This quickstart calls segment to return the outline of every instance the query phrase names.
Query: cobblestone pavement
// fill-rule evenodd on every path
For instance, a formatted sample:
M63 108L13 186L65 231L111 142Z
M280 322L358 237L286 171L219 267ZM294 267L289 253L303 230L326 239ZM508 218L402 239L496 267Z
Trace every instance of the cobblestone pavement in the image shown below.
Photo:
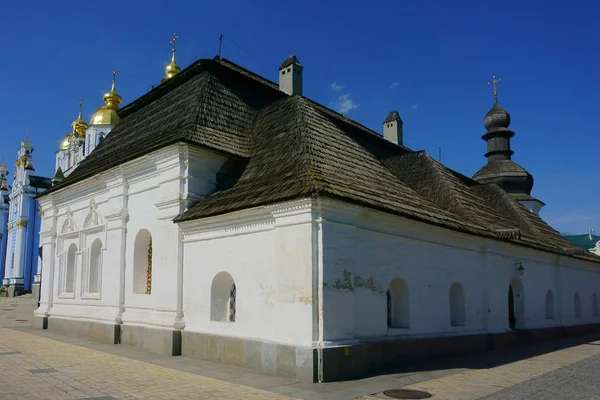
M408 385L402 388L426 391L434 395L435 400L475 400L499 392L503 392L487 398L502 400L517 399L600 399L600 383L596 382L600 370L600 341L595 341L506 364L491 368L477 369L412 385ZM561 381L569 381L569 385L559 389L570 394L565 397L556 395L556 389L561 385ZM364 396L362 400L385 398L385 396ZM582 376L578 376L578 372L583 372ZM551 386L544 388L544 383Z
M79 338L61 335L28 327L34 304L31 298L22 297L16 299L0 298L0 399L85 399L92 400L127 399L297 399L360 400L389 399L381 393L386 389L407 388L429 391L434 394L434 399L459 400L479 399L490 395L486 400L530 399L595 399L600 385L595 381L600 371L600 342L572 339L498 352L491 352L459 358L440 360L360 380L322 384L304 383L285 378L268 376L239 368L182 357L160 357L125 346L105 345Z
M600 382L597 377L600 377L600 356L594 356L587 359L530 380L526 382L486 397L481 400L514 400L518 399L537 400L560 400L564 399L575 400L579 399L584 400L595 400L600 399Z

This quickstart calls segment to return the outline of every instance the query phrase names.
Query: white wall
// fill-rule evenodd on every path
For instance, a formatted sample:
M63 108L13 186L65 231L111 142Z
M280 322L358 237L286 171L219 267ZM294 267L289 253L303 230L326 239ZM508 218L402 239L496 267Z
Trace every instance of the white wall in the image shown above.
M216 179L216 173L227 159L216 153L181 144L162 149L44 197L40 201L44 215L41 235L44 255L41 302L37 315L56 316L154 326L172 327L180 323L181 316L182 264L181 234L178 225L172 222L191 202L212 192ZM133 293L133 265L135 236L142 229L147 229L153 236L152 291L150 295ZM105 247L102 255L101 294L92 297L82 295L83 264L81 250L90 247L95 238L101 238ZM76 291L68 295L61 293L60 253L72 243L76 243L79 249L76 266ZM83 228L92 208L100 215L100 226L88 229ZM68 218L73 221L73 232L62 232Z
M532 328L600 322L600 318L592 315L592 292L600 293L600 265L504 243L475 237L338 202L322 199L319 203L323 234L323 312L324 326L322 340L342 342L355 339L367 339L408 335L416 337L487 332L500 332L508 329L508 291L511 280L518 276L524 287L525 314L520 327ZM405 279L410 292L410 327L406 329L388 329L386 294L390 281L397 277ZM467 321L465 326L450 326L449 290L453 282L460 282L465 292ZM549 288L554 292L557 318L550 320L545 317L545 294ZM580 291L582 314L581 318L574 318L574 291ZM524 276L519 276L515 271L515 262L521 262L525 269Z
M311 203L308 199L274 206L239 212L182 224L185 241L184 246L184 312L187 331L200 332L246 338L253 338L282 343L309 346L313 340L313 279ZM212 281L217 274L222 271L229 273L235 281L237 292L235 322L210 321Z

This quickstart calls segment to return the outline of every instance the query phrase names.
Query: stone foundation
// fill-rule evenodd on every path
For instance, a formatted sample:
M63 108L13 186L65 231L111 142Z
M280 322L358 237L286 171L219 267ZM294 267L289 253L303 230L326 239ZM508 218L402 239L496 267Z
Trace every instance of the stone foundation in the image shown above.
M600 324L527 330L509 331L502 333L419 339L378 340L354 345L322 348L317 349L285 345L262 341L221 336L185 331L137 326L108 324L51 317L47 318L35 316L32 321L33 326L59 333L90 338L100 342L114 344L121 343L166 356L180 355L244 367L268 374L287 377L307 382L325 382L360 378L381 372L388 368L397 368L436 358L496 350L518 345L578 336L600 332Z
M309 382L316 382L318 377L317 372L318 358L317 349L291 346L254 340L220 336L184 331L182 331L182 355L190 357L239 366L260 371L267 374L283 376Z
M103 343L110 344L117 344L119 339L120 325L72 319L67 319L53 316L47 317L34 317L37 321L33 326L43 326L45 321L46 329L53 332L87 338Z
M181 355L181 331L170 329L155 328L139 326L123 325L121 331L120 343L132 346L153 353L166 356L176 356Z
M24 285L20 284L11 284L7 289L7 295L8 297L12 297L19 296L26 293L24 289Z
M37 284L33 284L32 287L32 292L31 290L33 301L36 303L34 304L38 304L39 300L40 292L40 285L39 283Z
M600 332L600 324L527 330L509 331L503 333L420 339L410 339L364 343L345 347L335 347L320 349L319 351L322 362L319 372L319 381L325 382L359 378L377 373L387 368L408 366L414 363L429 360L440 357L461 355L500 349L523 344L532 344L538 342L585 335L591 333Z

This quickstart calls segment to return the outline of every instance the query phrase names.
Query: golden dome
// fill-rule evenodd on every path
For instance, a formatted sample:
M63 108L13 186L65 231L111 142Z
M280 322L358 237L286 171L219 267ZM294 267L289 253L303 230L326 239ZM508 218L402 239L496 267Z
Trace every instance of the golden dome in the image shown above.
M80 105L78 118L72 122L71 127L72 127L72 131L77 133L80 137L84 137L85 135L85 130L86 130L88 126L82 118L82 110L83 100L80 100L79 106Z
M93 115L90 121L90 126L99 125L116 125L120 120L117 111L122 102L122 97L115 91L115 79L117 70L113 70L113 80L111 90L104 95L103 98L105 105L98 108L97 112Z
M172 58L171 63L166 66L165 71L165 75L166 75L161 82L164 82L179 73L181 70L175 60L176 46L176 42L179 38L174 32L173 37L173 38L170 43L173 45L172 50Z
M67 134L65 138L63 140L60 145L59 150L68 150L70 145L70 141L72 134Z
M170 79L181 71L180 67L177 64L174 59L174 52L173 54L173 58L171 63L167 65L166 69L165 70L166 75L166 79Z
M92 117L90 121L90 126L105 125L116 125L120 120L116 110L104 107L100 107L96 113Z

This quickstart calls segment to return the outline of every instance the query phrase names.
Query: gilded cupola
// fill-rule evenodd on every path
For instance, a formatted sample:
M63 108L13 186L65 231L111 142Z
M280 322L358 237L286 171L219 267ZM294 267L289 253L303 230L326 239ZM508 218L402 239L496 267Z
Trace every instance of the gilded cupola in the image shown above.
M177 63L176 62L175 56L176 50L176 41L180 38L174 33L172 39L170 43L172 44L172 56L171 63L166 66L165 71L165 75L166 75L161 82L164 82L168 80L180 72L181 70Z
M68 150L70 145L70 141L72 136L69 132L63 140L60 145L59 150Z
M113 70L113 77L111 90L104 95L103 98L105 105L100 107L90 120L90 126L107 125L117 125L120 120L117 111L122 102L121 96L116 92L115 85L117 69Z
M88 126L85 122L82 117L82 112L83 100L80 100L79 105L79 111L78 118L72 122L71 126L72 128L72 132L77 134L82 139L85 135L85 130L86 130Z

